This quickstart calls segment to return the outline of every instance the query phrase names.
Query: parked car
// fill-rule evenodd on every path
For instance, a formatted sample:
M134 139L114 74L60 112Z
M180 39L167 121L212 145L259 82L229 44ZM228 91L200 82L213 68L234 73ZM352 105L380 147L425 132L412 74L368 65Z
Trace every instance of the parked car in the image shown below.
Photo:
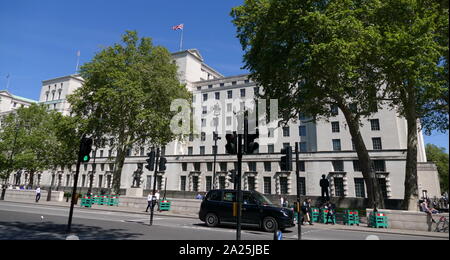
M276 207L272 202L259 192L253 191L243 191L242 214L242 219L241 223L244 225L256 225L267 232L274 232L277 223L279 229L283 230L284 229L295 226L294 219L294 213L292 209ZM199 219L204 222L210 227L214 227L224 223L236 223L236 218L233 214L233 202L236 202L236 190L210 190L202 202L199 214Z

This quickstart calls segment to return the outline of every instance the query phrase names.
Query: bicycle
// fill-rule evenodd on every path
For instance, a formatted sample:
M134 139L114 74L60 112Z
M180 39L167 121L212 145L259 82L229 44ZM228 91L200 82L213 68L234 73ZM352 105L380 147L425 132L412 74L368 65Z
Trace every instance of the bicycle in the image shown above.
M437 222L435 232L439 232L448 233L449 231L449 223L446 217L442 216L441 216L439 220L439 222Z

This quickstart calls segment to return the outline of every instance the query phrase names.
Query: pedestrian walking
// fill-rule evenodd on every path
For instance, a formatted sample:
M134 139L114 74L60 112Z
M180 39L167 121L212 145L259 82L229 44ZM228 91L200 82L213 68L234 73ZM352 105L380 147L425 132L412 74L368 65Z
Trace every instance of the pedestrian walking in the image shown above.
M159 190L156 190L155 196L156 202L157 207L158 205L158 211L160 211L160 195Z
M38 203L41 197L41 191L40 187L37 187L36 191L36 195L35 199L36 203Z
M152 205L152 201L153 195L151 194L149 194L147 198L148 205L145 211L146 212L148 212L148 209L150 209Z
M310 225L313 225L312 221L311 210L311 199L307 198L304 202L302 206L302 209L303 217L301 222L303 226L306 218L307 223L308 221Z
M334 226L335 222L335 218L336 208L335 204L331 203L331 201L328 201L325 207L328 211L328 213L326 217L326 224L328 224L331 217L331 222Z

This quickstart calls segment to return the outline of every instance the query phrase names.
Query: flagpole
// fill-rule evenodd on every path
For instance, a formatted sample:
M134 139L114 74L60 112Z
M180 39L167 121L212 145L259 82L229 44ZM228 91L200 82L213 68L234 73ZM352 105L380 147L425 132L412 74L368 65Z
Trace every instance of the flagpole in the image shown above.
M79 63L80 55L80 51L78 51L77 54L77 62L76 69L75 73L78 73Z
M6 90L8 91L9 90L10 80L10 74L9 74L6 76L7 80Z
M181 34L180 47L180 51L182 51L183 41L184 27L183 25L183 29L182 27L181 32L182 30Z

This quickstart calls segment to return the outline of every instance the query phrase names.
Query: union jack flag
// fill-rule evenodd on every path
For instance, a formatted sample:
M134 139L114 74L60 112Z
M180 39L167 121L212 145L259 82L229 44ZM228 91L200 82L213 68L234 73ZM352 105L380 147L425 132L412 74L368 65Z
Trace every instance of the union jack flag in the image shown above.
M172 29L173 30L183 30L184 28L184 24L178 24L180 25L173 26Z

